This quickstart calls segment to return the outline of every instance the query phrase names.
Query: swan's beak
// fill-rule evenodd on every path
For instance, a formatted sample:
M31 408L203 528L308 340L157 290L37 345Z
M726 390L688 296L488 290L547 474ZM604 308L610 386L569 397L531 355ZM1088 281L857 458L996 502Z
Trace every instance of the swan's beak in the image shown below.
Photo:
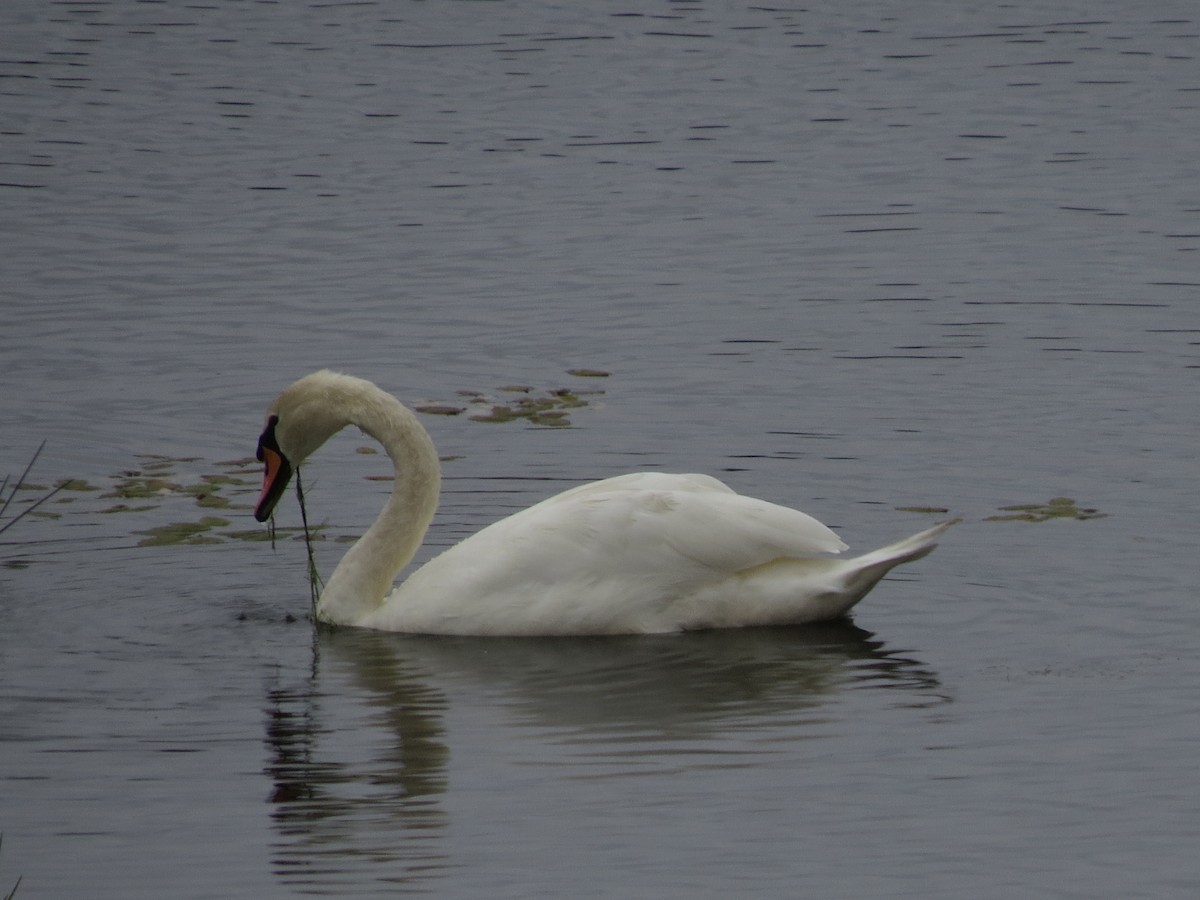
M254 514L257 521L264 522L270 517L288 483L293 472L293 468L279 448L275 435L275 427L278 417L271 416L263 433L260 437L256 457L265 464L263 487Z

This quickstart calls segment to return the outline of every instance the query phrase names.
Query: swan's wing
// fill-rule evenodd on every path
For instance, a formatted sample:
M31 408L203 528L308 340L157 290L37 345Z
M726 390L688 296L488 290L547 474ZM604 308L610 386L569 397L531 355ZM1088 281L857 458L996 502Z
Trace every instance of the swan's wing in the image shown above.
M617 516L627 519L628 540L659 545L694 563L726 573L736 572L780 558L805 558L843 551L847 547L830 529L809 515L796 510L730 492L715 492L646 490L595 498L597 504L608 502L620 505Z
M737 494L712 479L719 489L706 486L662 489L632 488L626 483L611 491L602 481L554 497L489 526L427 563L418 575L430 569L457 580L476 580L480 597L504 585L563 584L627 584L676 593L696 583L726 576L780 558L808 558L843 551L847 546L826 526L802 512Z
M803 557L840 552L847 547L831 530L812 517L799 511L736 493L721 481L706 475L639 472L589 483L561 493L511 518L529 517L548 523L562 515L567 521L555 521L555 528L596 520L588 531L621 535L672 548L682 556L703 564L733 571L781 557Z
M803 512L738 494L715 478L699 474L633 473L586 484L557 495L486 528L469 541L498 540L510 559L514 548L551 540L573 567L596 565L598 577L613 577L613 571L640 560L659 571L670 571L683 561L728 574L780 558L807 558L846 550L846 545L826 526Z

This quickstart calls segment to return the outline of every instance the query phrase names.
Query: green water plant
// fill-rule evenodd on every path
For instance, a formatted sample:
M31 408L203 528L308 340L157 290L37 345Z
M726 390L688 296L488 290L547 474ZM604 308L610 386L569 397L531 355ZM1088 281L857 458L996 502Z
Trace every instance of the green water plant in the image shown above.
M1067 497L1055 497L1043 504L1019 504L1000 507L1001 515L988 516L986 521L1010 521L1043 522L1053 519L1063 519L1086 520L1104 518L1108 514L1100 512L1096 509L1079 507L1074 499Z
M533 424L550 427L564 427L570 424L568 410L586 407L588 403L576 393L566 388L553 390L544 395L530 395L518 397L507 403L491 404L489 410L468 416L473 421L488 423L504 423L523 419ZM502 390L514 393L520 390L532 390L513 386Z
M590 406L589 397L602 395L605 391L595 389L583 390L568 388L553 388L538 393L533 386L522 384L509 384L496 389L498 396L491 396L480 391L462 390L456 392L465 405L437 402L414 405L414 410L425 415L456 416L466 413L469 420L489 424L501 424L522 421L535 425L554 428L570 426L570 412ZM609 373L594 369L570 369L567 374L581 378L607 378Z
M300 507L305 541L310 591L311 610L313 621L316 622L316 608L324 583L320 576L316 563L312 534L309 526L300 471L298 467L295 473L296 492Z
M219 462L214 465L225 467L225 471L199 474L196 481L184 484L175 473L177 465L203 461L197 457L176 458L160 456L143 456L140 468L126 470L112 477L115 484L100 497L120 501L100 511L108 514L150 511L175 498L188 498L203 510L231 510L238 506L228 494L252 491L254 473L248 470L246 460L234 460ZM220 541L211 536L203 540L191 540L181 531L182 523L162 527L160 533L141 543L148 545L161 545L173 543L215 543Z
M575 368L567 371L567 374L577 377L586 378L604 378L609 377L610 373L602 370L586 368Z
M145 536L137 545L143 547L206 544L223 543L221 539L208 533L215 529L230 525L229 520L216 517L205 517L195 522L175 522L149 529L133 532Z

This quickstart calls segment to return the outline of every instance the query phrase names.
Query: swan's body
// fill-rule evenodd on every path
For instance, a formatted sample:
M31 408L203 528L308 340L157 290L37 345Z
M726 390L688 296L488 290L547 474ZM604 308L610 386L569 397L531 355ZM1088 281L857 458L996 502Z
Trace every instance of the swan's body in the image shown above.
M620 476L576 487L493 524L429 561L393 590L393 580L416 553L436 509L440 485L439 461L431 439L412 412L370 382L321 370L294 383L272 405L258 454L268 465L256 517L264 522L280 497L291 471L337 431L354 424L382 443L395 465L395 487L380 516L339 563L318 600L316 618L329 623L403 632L484 635L611 634L667 632L692 629L804 623L841 617L893 567L928 554L948 522L855 559L835 560L821 555L843 551L846 545L825 526L804 513L737 494L710 476L643 473Z

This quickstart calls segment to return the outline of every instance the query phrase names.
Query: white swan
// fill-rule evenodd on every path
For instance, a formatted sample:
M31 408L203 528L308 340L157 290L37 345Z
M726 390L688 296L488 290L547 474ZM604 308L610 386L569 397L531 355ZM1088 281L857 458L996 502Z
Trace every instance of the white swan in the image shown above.
M539 635L649 633L725 627L794 624L837 618L850 610L893 566L928 555L950 521L858 558L839 561L818 556L847 548L830 529L804 513L740 495L710 476L642 473L619 476L573 488L487 527L423 565L393 590L393 579L417 552L438 503L441 466L432 440L411 410L367 380L320 370L287 387L270 407L257 455L265 464L264 486L254 514L260 522L269 518L295 468L340 429L353 424L382 444L395 465L394 489L378 518L344 556L321 593L315 615L323 622L402 632L478 635Z

